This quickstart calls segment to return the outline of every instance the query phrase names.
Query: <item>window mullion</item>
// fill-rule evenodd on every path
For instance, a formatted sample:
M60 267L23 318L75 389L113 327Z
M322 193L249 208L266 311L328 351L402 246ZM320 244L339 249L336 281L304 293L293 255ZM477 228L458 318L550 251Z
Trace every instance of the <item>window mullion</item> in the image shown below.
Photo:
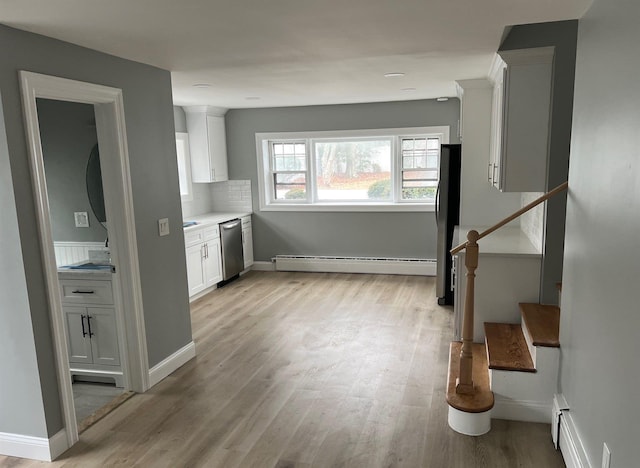
M313 146L314 140L310 139L306 139L305 142L307 149L307 157L308 199L310 203L315 204L317 201L317 192L315 160L316 160L314 145Z

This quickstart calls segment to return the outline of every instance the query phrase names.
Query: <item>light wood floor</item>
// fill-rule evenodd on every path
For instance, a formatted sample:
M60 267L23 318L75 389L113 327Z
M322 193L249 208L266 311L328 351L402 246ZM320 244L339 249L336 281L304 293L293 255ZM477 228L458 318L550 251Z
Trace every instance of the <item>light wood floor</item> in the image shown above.
M253 272L192 304L192 321L198 356L145 394L135 396L81 435L80 441L51 466L80 467L105 466L178 467L308 467L313 466L396 467L564 467L562 457L552 448L549 425L494 421L491 433L474 439L449 430L444 396L449 343L451 339L451 309L436 306L433 278L399 276ZM36 462L0 457L0 466L28 467L42 465Z

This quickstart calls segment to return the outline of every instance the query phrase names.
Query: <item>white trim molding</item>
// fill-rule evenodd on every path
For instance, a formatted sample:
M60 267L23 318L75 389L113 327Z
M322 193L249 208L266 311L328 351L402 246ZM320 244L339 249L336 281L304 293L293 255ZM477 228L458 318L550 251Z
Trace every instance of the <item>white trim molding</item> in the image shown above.
M28 436L8 433L0 433L0 453L7 456L32 459L49 462L54 460L65 451L69 448L67 441L67 432L63 429L49 439L41 437Z
M149 386L152 387L168 376L196 356L196 350L195 343L192 341L154 366L149 371Z
M588 459L585 448L570 411L570 409L566 409L568 405L561 403L566 401L563 395L556 395L554 398L554 404L560 408L566 408L561 410L560 422L559 445L567 468L593 468Z
M122 90L104 86L25 71L19 72L32 182L37 214L38 229L56 359L56 371L62 406L64 427L69 448L78 440L77 423L75 415L67 346L67 335L59 288L54 244L52 235L49 205L36 99L41 98L89 104L94 106L98 139L102 153L112 156L101 161L106 212L109 225L112 261L117 268L114 283L118 282L116 312L120 321L124 326L125 341L122 365L128 389L143 393L148 387L148 362L138 255L128 154Z

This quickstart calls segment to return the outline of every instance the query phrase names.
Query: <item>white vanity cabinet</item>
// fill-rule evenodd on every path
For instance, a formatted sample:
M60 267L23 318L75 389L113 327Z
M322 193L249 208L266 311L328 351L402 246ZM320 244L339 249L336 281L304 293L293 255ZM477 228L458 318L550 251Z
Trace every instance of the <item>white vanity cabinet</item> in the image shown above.
M492 111L491 147L488 171L488 181L495 187L504 192L545 192L546 182L551 116L554 47L543 47L527 49L499 51L492 66L490 77L494 84Z
M186 119L190 149L192 181L198 183L228 181L228 172L225 125L224 116L213 114L207 107L196 106L194 107L185 107Z
M191 228L185 235L186 256L188 288L190 298L204 290L212 287L222 280L222 267L220 243L219 228L217 224L213 226L205 226L198 228Z
M254 262L252 231L251 215L241 217L242 229L242 243L243 247L244 267L246 269L250 268Z
M123 377L121 365L117 323L110 273L91 273L79 272L60 273L60 289L67 334L68 354L71 374L87 377L113 378L119 387L123 387Z

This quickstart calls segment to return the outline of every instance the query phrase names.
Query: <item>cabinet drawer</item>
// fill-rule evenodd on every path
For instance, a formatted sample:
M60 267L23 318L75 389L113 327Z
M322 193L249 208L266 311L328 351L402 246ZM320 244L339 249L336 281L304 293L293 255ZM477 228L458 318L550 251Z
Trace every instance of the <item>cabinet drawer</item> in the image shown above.
M112 285L110 281L74 280L60 280L61 298L63 303L82 304L113 304L113 296Z
M188 247L198 244L203 242L204 238L204 230L200 229L198 229L198 230L186 233L185 234L185 246Z
M204 231L204 241L219 239L220 235L219 234L219 226L217 225L213 225L215 226L211 226L204 228L203 233Z

